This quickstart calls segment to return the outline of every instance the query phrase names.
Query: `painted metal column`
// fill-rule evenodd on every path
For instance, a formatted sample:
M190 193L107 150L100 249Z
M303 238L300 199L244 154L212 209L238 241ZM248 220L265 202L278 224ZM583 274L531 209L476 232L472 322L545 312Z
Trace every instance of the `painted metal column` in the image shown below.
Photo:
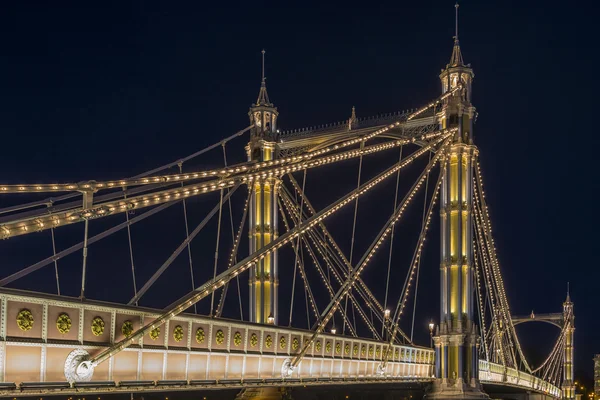
M278 223L277 193L280 180L272 177L261 177L248 184L251 192L249 207L249 250L251 254L270 244L278 235ZM250 299L250 309L249 313L251 322L278 324L278 285L277 250L267 254L250 269L249 287ZM263 77L257 101L250 109L248 115L253 126L251 130L250 142L246 147L249 161L260 162L267 162L276 159L277 123L278 113L276 107L270 102L267 94L264 73L264 57L263 59Z
M573 303L571 302L569 294L567 294L567 298L563 304L563 320L565 325L569 323L569 327L566 330L565 345L564 349L563 382L562 387L563 399L568 400L575 399L574 370L574 341L574 326Z

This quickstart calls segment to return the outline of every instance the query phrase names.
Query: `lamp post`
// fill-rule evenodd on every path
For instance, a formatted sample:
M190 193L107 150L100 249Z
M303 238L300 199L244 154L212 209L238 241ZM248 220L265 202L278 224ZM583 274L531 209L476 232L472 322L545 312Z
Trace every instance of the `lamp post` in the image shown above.
M433 331L435 326L433 322L434 321L430 321L429 325L430 337L430 347L433 348Z
M336 330L337 331L335 327L332 327L331 332L331 334L336 334Z
M270 314L267 319L267 323L271 325L274 325L275 321L274 323L275 320L272 314Z

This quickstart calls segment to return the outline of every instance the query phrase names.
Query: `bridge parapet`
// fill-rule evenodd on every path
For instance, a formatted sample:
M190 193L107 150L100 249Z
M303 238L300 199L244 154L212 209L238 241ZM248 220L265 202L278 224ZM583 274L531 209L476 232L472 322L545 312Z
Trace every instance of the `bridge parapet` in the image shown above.
M555 398L562 398L562 392L560 388L550 383L532 375L513 368L505 368L503 365L489 362L485 360L479 360L479 379L484 384L488 383L495 384L506 385L528 389L549 395Z
M310 331L213 318L187 314L182 314L172 319L159 330L145 336L138 342L96 367L92 380L98 382L127 382L217 380L281 379L281 369L285 361L290 358L311 335ZM160 310L98 302L5 289L0 290L1 311L0 358L0 380L4 383L15 383L17 388L23 383L65 382L64 363L70 351L80 348L92 354L102 350L158 316ZM302 379L375 378L387 343L338 335L322 334L314 344L291 378ZM411 346L395 346L385 374L388 379L396 378L409 381L420 381L430 378L433 372L434 354L431 349Z

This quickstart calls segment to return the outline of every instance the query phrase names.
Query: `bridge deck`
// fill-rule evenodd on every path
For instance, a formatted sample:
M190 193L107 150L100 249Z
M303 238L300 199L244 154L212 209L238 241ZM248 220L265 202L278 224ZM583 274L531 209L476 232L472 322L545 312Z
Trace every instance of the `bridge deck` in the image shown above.
M284 361L297 351L302 341L311 337L309 331L183 314L174 318L153 336L147 335L136 344L122 351L108 361L97 366L94 372L93 381L107 390L117 382L132 384L164 382L161 385L189 387L191 381L198 385L254 383L281 379L281 368ZM2 289L0 293L0 381L0 392L9 395L16 387L65 386L64 361L73 349L82 348L93 354L122 339L129 329L136 329L159 316L157 310L61 297L14 290ZM381 361L385 344L371 340L324 334L314 344L292 377L291 381L319 379L323 383L343 378L355 381L364 381L377 378L376 370ZM430 378L433 372L434 354L431 349L411 346L394 346L393 356L386 373L389 379L401 381L417 381Z

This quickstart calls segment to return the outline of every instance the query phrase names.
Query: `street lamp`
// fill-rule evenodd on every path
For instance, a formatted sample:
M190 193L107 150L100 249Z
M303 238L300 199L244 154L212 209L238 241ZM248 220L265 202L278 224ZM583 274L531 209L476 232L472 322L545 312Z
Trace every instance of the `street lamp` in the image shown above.
M337 331L335 327L332 327L331 332L332 334L336 334L336 330Z
M430 347L434 348L433 347L433 331L435 326L433 322L434 321L430 321L429 325L430 337Z
M271 325L274 325L275 320L274 319L273 315L271 314L270 314L267 319L267 323Z
M387 308L384 312L384 316L385 320L388 320L390 316L390 310L388 309Z

